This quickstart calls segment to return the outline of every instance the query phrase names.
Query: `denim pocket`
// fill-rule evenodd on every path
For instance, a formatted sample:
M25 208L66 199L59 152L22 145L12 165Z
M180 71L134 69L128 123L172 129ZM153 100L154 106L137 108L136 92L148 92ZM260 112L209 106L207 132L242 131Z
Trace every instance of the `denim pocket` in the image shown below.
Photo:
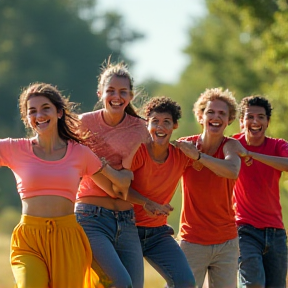
M76 211L75 213L77 222L82 223L88 221L93 218L97 217L97 215L84 211Z

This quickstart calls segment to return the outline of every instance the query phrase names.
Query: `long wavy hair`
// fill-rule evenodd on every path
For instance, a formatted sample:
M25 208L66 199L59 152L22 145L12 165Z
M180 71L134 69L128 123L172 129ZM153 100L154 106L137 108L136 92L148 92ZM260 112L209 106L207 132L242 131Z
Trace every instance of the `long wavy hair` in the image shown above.
M21 94L19 98L19 106L21 118L25 126L28 135L30 136L35 134L34 130L30 126L28 122L27 115L27 101L32 97L43 96L50 100L52 104L56 106L57 112L62 111L63 115L58 121L58 132L60 137L64 140L73 140L79 143L82 139L78 131L80 123L78 116L74 111L78 105L78 104L69 101L69 97L63 96L56 86L50 84L37 82L31 84L27 87L23 89Z

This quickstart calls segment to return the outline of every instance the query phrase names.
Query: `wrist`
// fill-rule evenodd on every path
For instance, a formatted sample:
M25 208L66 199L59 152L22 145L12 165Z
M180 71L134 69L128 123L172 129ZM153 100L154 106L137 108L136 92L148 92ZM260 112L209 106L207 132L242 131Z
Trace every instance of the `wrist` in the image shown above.
M198 152L198 158L195 160L198 161L201 159L202 154L199 150Z
M100 159L102 164L101 168L97 171L97 173L101 173L103 170L108 164L108 163L104 157L103 157Z
M247 157L252 158L253 158L252 153L252 152L247 150Z

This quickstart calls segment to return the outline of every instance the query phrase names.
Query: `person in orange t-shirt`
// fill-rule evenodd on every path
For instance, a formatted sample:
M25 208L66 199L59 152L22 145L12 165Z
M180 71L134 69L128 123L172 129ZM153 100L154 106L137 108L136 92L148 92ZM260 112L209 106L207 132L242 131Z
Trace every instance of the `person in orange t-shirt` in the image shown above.
M199 150L197 160L189 167L185 171L182 179L183 201L180 224L180 246L184 251L195 277L197 286L202 288L206 273L208 273L209 287L216 287L235 288L237 284L238 241L237 232L232 204L233 187L238 176L241 164L237 151L243 148L237 140L224 136L224 130L236 118L237 104L231 92L217 88L211 88L202 93L194 105L195 115L203 130L201 134L187 137L180 138L177 142L178 147L189 156L191 152L191 147L195 147Z
M167 97L153 97L144 107L144 112L148 122L148 129L152 139L150 143L142 144L136 153L133 160L131 168L134 174L134 179L131 185L127 200L133 202L136 219L136 223L142 247L143 255L148 262L164 277L167 282L167 287L184 288L195 287L195 280L186 258L183 252L173 237L174 231L172 227L167 224L167 215L170 211L170 207L169 203L173 197L179 181L184 171L191 163L191 159L185 155L182 151L169 143L172 132L178 127L178 121L181 116L181 109L179 105ZM198 157L197 150L193 157ZM150 215L152 211L155 215Z

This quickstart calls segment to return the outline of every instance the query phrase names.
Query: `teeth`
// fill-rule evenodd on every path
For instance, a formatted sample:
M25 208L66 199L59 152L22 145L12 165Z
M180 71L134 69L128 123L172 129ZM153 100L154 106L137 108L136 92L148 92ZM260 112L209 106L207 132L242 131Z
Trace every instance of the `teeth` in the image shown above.
M115 102L111 101L111 105L114 106L121 106L121 103L117 102Z
M220 126L220 123L211 123L212 126Z
M38 121L36 122L38 125L43 124L48 122L48 120L44 121Z
M261 127L259 128L252 127L254 128L252 128L251 126L250 130L255 132L260 131L261 131Z
M166 134L162 133L156 133L158 132L154 133L157 135L155 136L162 137L166 136Z

